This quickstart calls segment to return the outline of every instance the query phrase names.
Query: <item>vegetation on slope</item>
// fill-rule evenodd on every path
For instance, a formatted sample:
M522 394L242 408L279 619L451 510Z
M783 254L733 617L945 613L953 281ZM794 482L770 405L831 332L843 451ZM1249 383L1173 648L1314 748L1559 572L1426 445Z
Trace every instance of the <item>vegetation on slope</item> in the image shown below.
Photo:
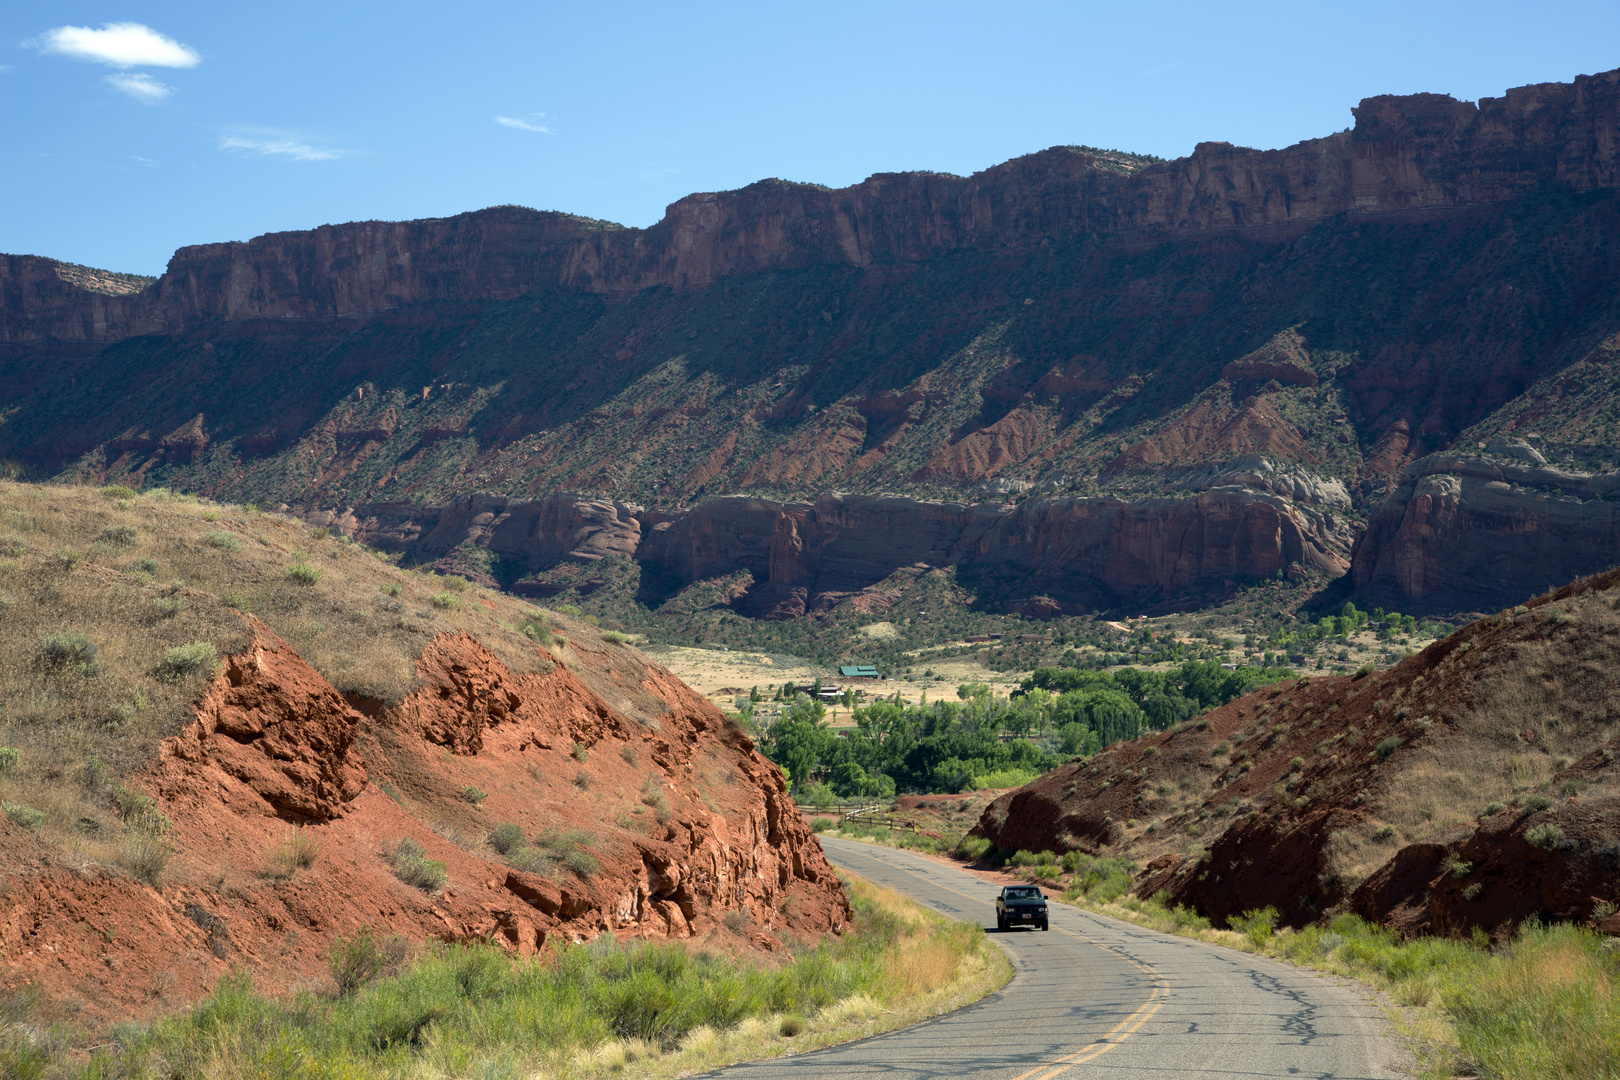
M387 1078L445 1075L586 1077L607 1073L649 1076L685 1075L740 1060L781 1055L886 1030L973 1000L1007 980L1009 967L976 926L949 921L890 892L851 878L846 883L855 915L852 932L777 964L699 951L681 943L615 942L610 935L583 947L565 943L537 958L519 962L491 944L433 945L416 952L363 931L334 945L331 957L332 990L304 990L284 1000L257 992L247 969L225 980L211 997L186 1011L147 1025L121 1025L84 1060L71 1052L79 1034L68 1024L41 1024L28 991L9 993L0 1020L0 1072L9 1077L120 1077L132 1080L251 1076L274 1080Z

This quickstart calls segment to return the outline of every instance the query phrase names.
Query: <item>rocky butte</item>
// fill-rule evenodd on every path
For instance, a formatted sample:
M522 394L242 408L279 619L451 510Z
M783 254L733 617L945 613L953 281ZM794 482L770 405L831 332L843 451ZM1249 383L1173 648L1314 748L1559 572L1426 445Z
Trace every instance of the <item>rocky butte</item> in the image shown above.
M1080 608L1182 604L1261 575L1350 572L1356 595L1416 612L1515 604L1558 579L1620 562L1606 508L1620 415L1613 379L1620 73L1606 72L1465 103L1434 93L1363 100L1348 130L1272 152L1204 142L1178 160L1059 146L966 176L883 173L844 190L776 180L682 199L646 230L512 206L411 223L361 222L181 249L151 285L25 255L0 256L0 455L39 476L156 484L327 515L435 549L473 513L536 521L534 538L472 522L531 576L592 549L557 532L563 519L611 517L600 543L678 576L743 566L756 582L737 602L752 614L811 613L910 566L1003 567L1005 605Z

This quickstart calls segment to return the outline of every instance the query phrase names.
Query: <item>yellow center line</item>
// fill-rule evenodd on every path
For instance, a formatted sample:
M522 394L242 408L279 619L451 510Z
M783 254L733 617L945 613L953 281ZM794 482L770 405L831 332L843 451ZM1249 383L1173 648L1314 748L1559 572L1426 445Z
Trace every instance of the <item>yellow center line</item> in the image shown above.
M1155 969L1085 935L1057 927L1058 932L1075 938L1125 961L1154 980L1154 988L1148 999L1133 1013L1085 1048L1057 1060L1043 1063L1010 1080L1051 1080L1074 1066L1094 1060L1118 1046L1142 1027L1168 1001L1168 985ZM983 903L983 899L927 878L899 865L890 863L885 865L976 903Z

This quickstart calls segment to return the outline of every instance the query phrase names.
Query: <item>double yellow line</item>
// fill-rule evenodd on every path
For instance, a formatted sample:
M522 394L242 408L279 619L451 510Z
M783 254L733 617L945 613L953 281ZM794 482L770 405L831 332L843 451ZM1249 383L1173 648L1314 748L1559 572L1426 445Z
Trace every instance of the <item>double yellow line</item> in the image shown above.
M1141 1028L1167 1002L1169 991L1166 983L1156 970L1083 935L1057 928L1060 932L1076 938L1122 959L1153 979L1153 989L1148 999L1134 1012L1086 1048L1051 1062L1044 1063L1010 1080L1050 1080L1072 1067L1091 1061L1114 1049Z
M1169 990L1164 978L1153 968L1087 936L1057 927L1059 932L1082 941L1123 960L1153 980L1153 992L1140 1007L1114 1027L1085 1048L1053 1061L1043 1063L1009 1080L1051 1080L1072 1067L1092 1061L1115 1048L1140 1029L1168 1000ZM930 880L900 865L888 863L890 867L914 877L933 887L943 889L978 904L984 900L942 883Z

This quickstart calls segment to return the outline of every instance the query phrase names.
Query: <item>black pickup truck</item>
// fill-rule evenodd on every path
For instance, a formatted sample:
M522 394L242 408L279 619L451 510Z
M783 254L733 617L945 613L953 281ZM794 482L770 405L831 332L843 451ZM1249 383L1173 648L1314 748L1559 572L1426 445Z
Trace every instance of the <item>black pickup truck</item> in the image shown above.
M1049 930L1046 899L1037 886L1004 886L996 901L997 928L1004 931L1018 924L1037 926L1042 931Z

